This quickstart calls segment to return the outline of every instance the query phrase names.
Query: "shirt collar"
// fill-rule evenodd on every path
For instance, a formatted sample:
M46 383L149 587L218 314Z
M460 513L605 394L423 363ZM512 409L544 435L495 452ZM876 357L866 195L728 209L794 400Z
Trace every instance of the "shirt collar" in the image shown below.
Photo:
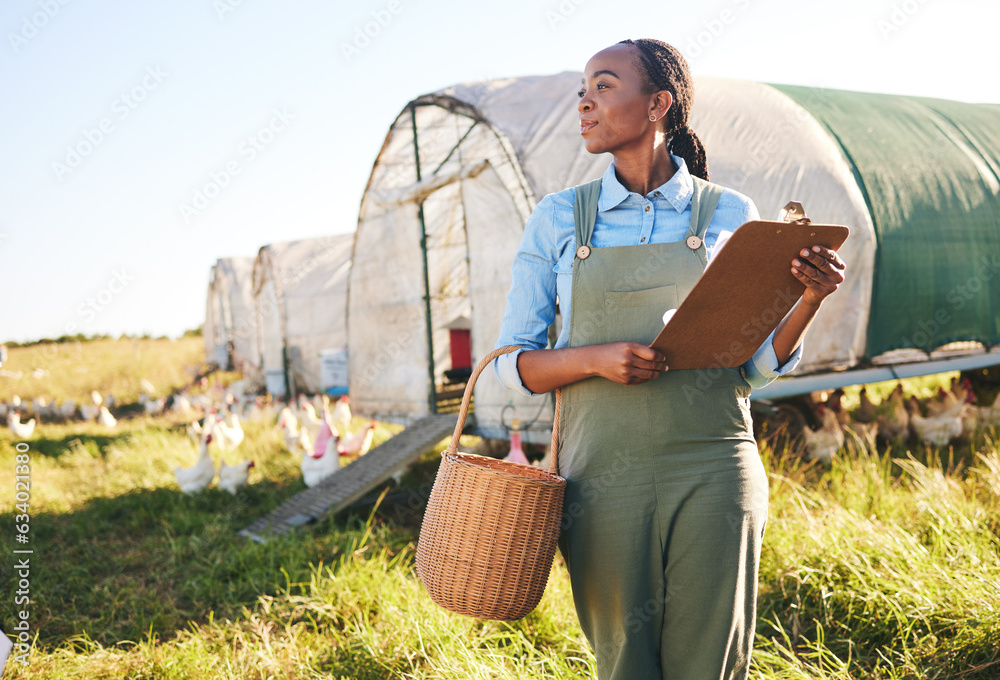
M675 168L675 172L671 179L655 189L652 193L659 191L662 197L669 201L678 213L683 213L690 203L693 193L693 183L685 162L680 156L670 155ZM602 176L601 190L598 202L598 211L605 211L615 208L628 197L630 193L618 180L615 173L614 160Z

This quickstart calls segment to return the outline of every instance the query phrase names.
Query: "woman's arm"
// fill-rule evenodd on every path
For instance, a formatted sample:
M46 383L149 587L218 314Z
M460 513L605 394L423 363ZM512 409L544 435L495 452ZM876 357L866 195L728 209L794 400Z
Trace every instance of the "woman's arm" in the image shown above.
M641 384L656 377L667 369L664 356L656 350L637 342L615 342L605 344L556 349L529 350L519 354L517 366L524 386L535 393L544 393L589 377L600 376L624 385Z
M792 261L792 272L806 287L802 296L776 328L773 338L773 345L779 364L785 363L802 340L808 328L826 296L834 292L844 279L845 264L833 250L820 246L813 246L812 250L802 250L799 258Z

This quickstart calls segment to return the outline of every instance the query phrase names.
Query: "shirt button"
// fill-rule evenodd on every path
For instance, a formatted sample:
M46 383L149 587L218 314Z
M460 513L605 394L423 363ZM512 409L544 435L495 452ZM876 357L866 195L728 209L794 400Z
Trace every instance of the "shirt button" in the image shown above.
M646 206L645 208L645 212L649 212L650 210L650 206Z
M644 243L646 241L646 237L642 237L640 240L641 243Z
M661 195L659 191L657 191L653 193L654 197L659 197Z

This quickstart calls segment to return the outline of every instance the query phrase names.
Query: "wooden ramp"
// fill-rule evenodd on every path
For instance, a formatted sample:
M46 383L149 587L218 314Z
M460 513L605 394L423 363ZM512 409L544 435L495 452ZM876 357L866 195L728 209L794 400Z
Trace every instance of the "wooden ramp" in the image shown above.
M370 490L389 479L394 474L414 462L453 432L457 421L457 414L438 414L421 418L396 435L312 488L307 489L290 499L266 516L260 518L238 533L262 543L270 536L285 534L294 528L317 520L327 513L335 513L359 500Z

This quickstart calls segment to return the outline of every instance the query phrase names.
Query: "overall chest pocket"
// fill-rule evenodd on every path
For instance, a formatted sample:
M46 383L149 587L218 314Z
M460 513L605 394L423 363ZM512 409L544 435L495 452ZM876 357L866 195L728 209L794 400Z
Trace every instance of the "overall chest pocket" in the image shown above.
M609 291L604 294L605 309L609 309L617 307L636 308L660 308L659 318L662 322L662 314L669 309L676 308L677 304L677 291L675 285L667 285L636 291Z
M625 336L639 342L651 342L663 327L662 317L665 312L678 306L677 289L675 285L668 285L634 291L605 291L604 296L604 306L608 321L623 331Z

